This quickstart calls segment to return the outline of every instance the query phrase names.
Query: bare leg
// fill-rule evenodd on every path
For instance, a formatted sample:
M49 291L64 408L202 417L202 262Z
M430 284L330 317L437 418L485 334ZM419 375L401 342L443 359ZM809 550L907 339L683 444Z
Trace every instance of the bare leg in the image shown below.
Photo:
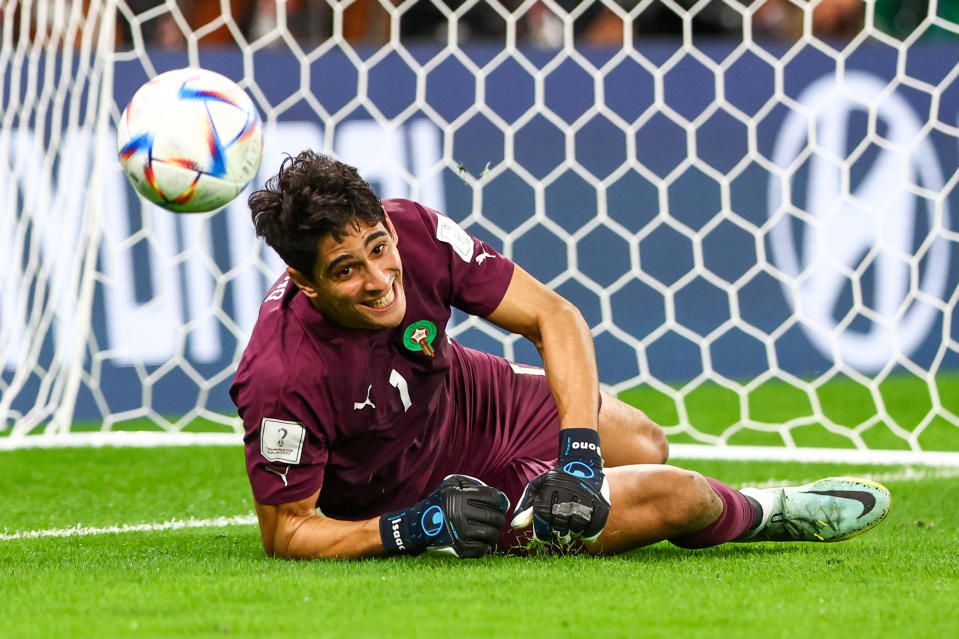
M607 467L622 466L632 464L660 464L665 462L668 456L668 443L661 427L651 420L642 411L627 404L610 395L603 393L602 404L599 415L599 430L604 462Z
M587 545L586 550L593 554L615 554L667 539L683 536L702 530L717 520L723 512L723 502L702 475L693 471L665 465L631 465L609 468L606 473L610 483L612 507L603 533L596 543ZM609 445L604 441L604 449Z

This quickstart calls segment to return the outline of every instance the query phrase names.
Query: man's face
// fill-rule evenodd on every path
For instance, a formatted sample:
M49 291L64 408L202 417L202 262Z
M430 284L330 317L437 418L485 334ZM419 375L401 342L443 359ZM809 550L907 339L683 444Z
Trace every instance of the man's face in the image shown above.
M310 297L313 304L327 319L348 328L378 329L398 326L403 320L406 309L406 301L402 281L402 266L397 247L397 236L388 218L386 224L380 223L370 226L360 221L358 229L348 225L339 241L328 235L319 241L317 262L313 274L313 282L307 282L295 271L291 272L295 283Z

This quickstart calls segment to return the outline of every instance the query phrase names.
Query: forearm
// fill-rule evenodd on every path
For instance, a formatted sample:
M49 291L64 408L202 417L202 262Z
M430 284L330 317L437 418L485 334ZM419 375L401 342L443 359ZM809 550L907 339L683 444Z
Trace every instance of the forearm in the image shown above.
M450 475L426 498L406 508L362 521L335 520L321 516L316 511L319 490L306 499L277 505L255 503L264 549L268 555L292 559L358 559L390 554L417 554L429 549L450 553L460 557L482 557L495 544L505 523L505 513L510 501L501 492L477 479L463 475Z
M539 340L534 340L543 358L548 381L558 409L560 424L558 455L554 468L533 478L524 491L511 524L513 528L524 528L532 523L536 540L567 544L577 537L591 543L600 536L610 511L610 486L602 471L603 465L598 427L599 398L598 379L591 336L584 320L575 308L569 309L559 304L549 309L549 320L540 323Z
M274 507L257 504L257 512L260 522L264 549L268 555L293 559L335 558L340 559L356 559L372 557L383 554L384 550L379 530L379 518L359 521L348 521L331 519L319 515L314 511L307 514L281 511Z
M596 429L599 409L599 384L592 337L588 326L579 311L567 301L560 299L550 313L551 321L542 325L539 343L534 341L542 357L549 385L557 405L561 429L578 427Z
M503 300L487 318L498 326L527 337L537 348L543 360L548 383L557 406L561 429L556 467L534 478L525 489L511 524L515 529L533 525L535 539L567 543L578 537L590 542L595 540L603 530L609 513L609 485L603 473L598 427L599 399L599 383L591 332L580 312L569 302L537 281L517 266Z
M317 515L304 521L295 531L287 543L282 556L289 558L307 559L318 558L354 559L367 558L383 554L384 550L379 531L379 518L357 522L334 520Z
M516 266L509 286L500 305L486 319L506 330L523 335L535 345L543 360L548 382L558 408L561 428L597 428L599 404L599 385L593 342L589 327L575 306Z

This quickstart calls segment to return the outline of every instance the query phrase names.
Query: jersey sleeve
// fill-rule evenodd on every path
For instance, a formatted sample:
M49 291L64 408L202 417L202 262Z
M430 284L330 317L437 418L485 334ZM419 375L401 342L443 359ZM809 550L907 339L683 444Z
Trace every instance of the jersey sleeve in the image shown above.
M244 445L246 468L255 500L260 504L274 505L296 501L309 497L322 486L325 467L329 458L330 435L321 411L313 402L309 402L282 380L259 379L257 383L250 383L254 372L249 369L240 369L230 391L245 427Z
M417 205L432 237L435 252L442 256L447 265L449 277L449 300L450 304L470 314L486 317L495 310L504 297L514 271L514 263L484 241L470 234L451 218L421 205Z

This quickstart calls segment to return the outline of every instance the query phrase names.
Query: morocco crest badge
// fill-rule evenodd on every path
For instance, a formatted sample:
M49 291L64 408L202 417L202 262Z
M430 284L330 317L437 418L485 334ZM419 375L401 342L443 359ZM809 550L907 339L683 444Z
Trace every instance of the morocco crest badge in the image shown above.
M411 324L405 329L404 334L403 341L406 348L412 351L421 351L430 357L435 357L435 351L432 344L437 334L437 329L434 323L427 320L421 320Z

